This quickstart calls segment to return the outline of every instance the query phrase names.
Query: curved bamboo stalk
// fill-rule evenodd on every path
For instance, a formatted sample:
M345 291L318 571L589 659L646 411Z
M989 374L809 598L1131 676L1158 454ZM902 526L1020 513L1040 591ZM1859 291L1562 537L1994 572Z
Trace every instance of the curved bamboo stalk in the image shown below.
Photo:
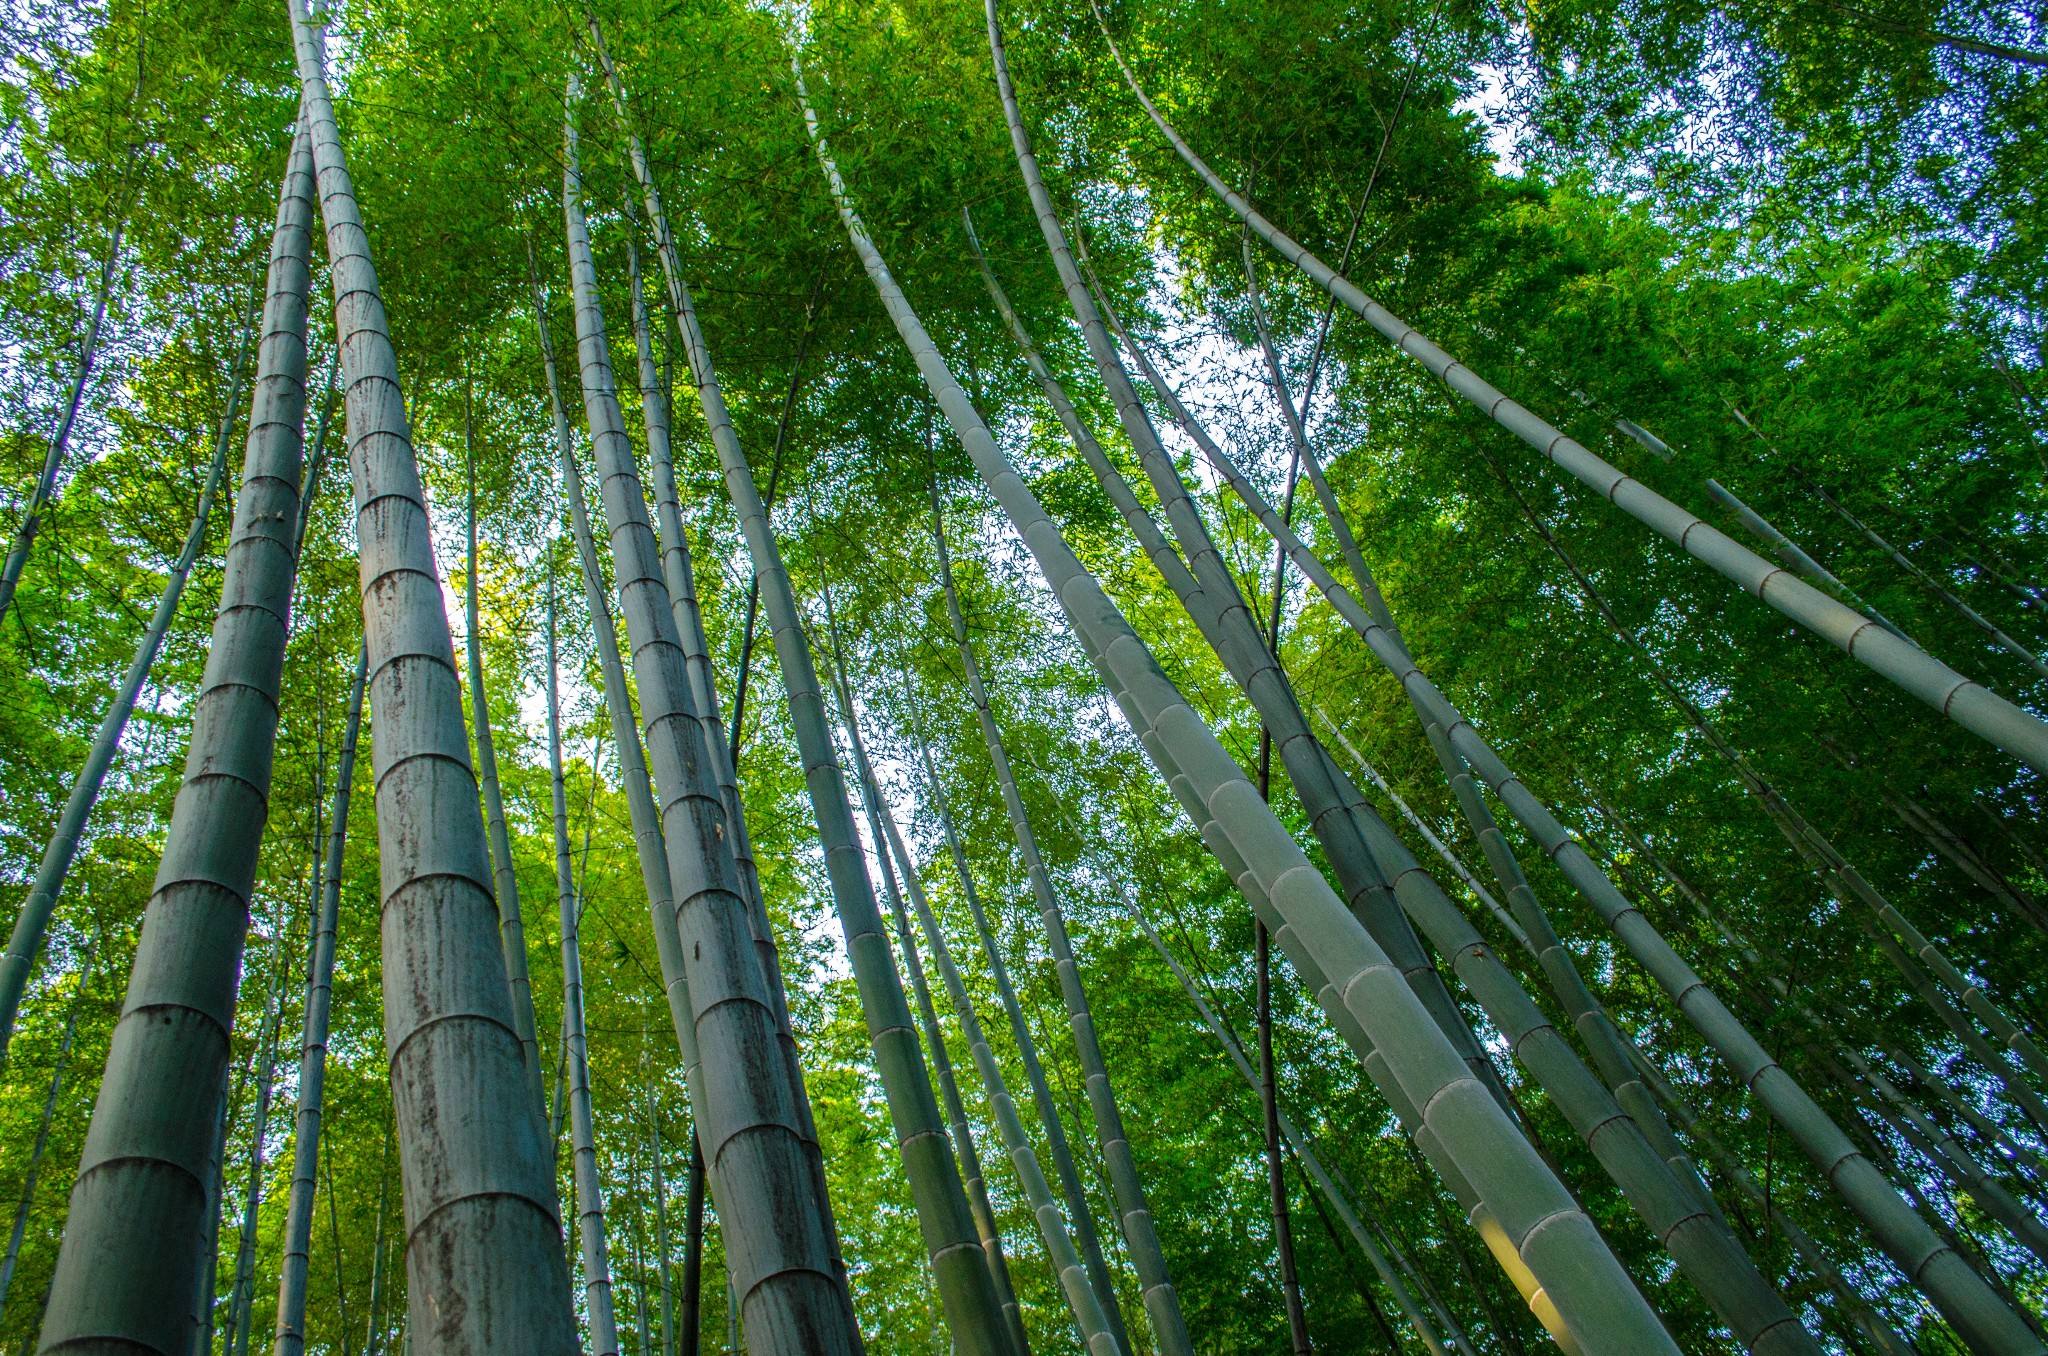
M198 1326L192 1244L204 1239L217 1171L215 1115L229 1060L233 1007L268 796L277 718L277 694L292 590L303 414L312 154L303 120L293 139L272 239L260 353L240 497L236 507L205 678L195 701L186 773L164 838L163 854L85 1145L41 1329L41 1351L88 1341L118 1341L165 1356L185 1356Z
M575 1342L554 1186L512 1018L485 840L431 530L379 287L328 93L321 36L301 0L290 0L298 75L307 99L339 335L344 335L343 369L366 637L380 851L384 1015L407 1230L408 1332L417 1356L476 1351L560 1353Z
M56 485L97 354L98 342L114 284L127 223L126 213L116 221L103 257L92 314L81 342L70 390L36 482L30 494L0 570L0 621L4 619L15 595L44 512L55 496Z
M901 291L853 207L804 88L801 66L793 55L793 68L808 130L844 227L898 333L982 477L1020 532L1077 633L1117 680L1128 714L1169 781L1182 780L1193 804L1202 806L1205 840L1236 858L1234 877L1268 912L1277 940L1333 1009L1350 1017L1346 1037L1383 1091L1410 1088L1433 1147L1469 1182L1499 1228L1501 1244L1536 1276L1533 1299L1575 1348L1587 1353L1675 1351L1674 1345L1585 1216L1454 1049L1404 979L1314 868L1073 554L1035 497L1008 463Z
M273 1356L302 1356L306 1343L305 1322L316 1170L325 1114L324 1091L339 908L349 812L367 676L367 651L359 648L337 767L319 901L313 932L302 1023L292 1175L287 1205Z
M1119 1219L1142 1286L1145 1306L1161 1348L1169 1353L1192 1351L1114 1097L1056 893L1038 850L968 637L951 566L935 482L932 529L947 612L970 698L1058 972L1063 997ZM1126 1342L1114 1293L1114 1282L1090 1221L1086 1194L1016 993L977 892L968 889L968 902L1039 1109L1085 1261L1121 1344ZM951 826L942 791L935 777L931 780L943 822ZM957 864L967 880L964 856Z
M482 788L487 841L491 859L493 891L498 913L500 938L510 995L513 1024L522 1047L535 1114L540 1115L545 1104L532 989L517 880L508 837L503 796L494 747L483 666L479 600L479 564L473 397L472 383L465 372L464 399L464 441L467 484L467 548L465 577L466 661L478 774Z
M1096 0L1091 0L1106 40L1130 88L1155 126L1208 187L1264 241L1467 401L1611 503L1758 598L1992 744L2041 771L2048 771L2048 725L1881 627L1873 634L1874 621L1760 558L1707 523L1636 481L1504 394L1337 273L1263 217L1189 147L1143 91L1111 37Z
M1955 1253L1900 1199L1891 1182L1843 1136L1842 1130L1751 1034L1646 918L1593 862L1582 846L1417 667L1410 655L1318 561L1181 404L1138 349L1132 350L1156 391L1217 471L1273 535L1286 543L1297 565L1448 736L1454 748L1522 824L1688 1020L1798 1142L1876 1234L1889 1255L1927 1292L1966 1339L1984 1351L2019 1352L2038 1350L2038 1341L1959 1254Z
M887 856L893 841L884 826L885 805L857 725L843 654L834 635L833 672L841 719L854 759L870 836L876 847L883 882L932 1063L946 1111L969 1200L994 1287L1002 1304L1014 1356L1029 1356L1030 1347L982 1167L953 1066L902 895ZM906 877L914 874L913 864L903 860L901 868Z
M223 476L240 409L245 372L254 346L262 296L252 296L215 441L215 451L183 549L172 565L152 619L139 639L128 669L108 707L45 849L0 961L0 1061L4 1061L25 993L66 879L125 729L174 619L194 563L205 542L212 504Z
M774 990L762 970L709 748L710 718L694 702L641 484L619 407L583 207L573 108L580 93L572 76L569 118L564 121L564 205L584 400L634 666L651 766L662 797L665 847L678 898L674 917L693 1005L699 1060L689 1068L706 1155L750 1336L767 1351L858 1352L860 1339L843 1273L833 1262L831 1208L805 1147L805 1119L792 1090L774 1009Z
M560 729L560 707L555 619L551 590L546 629L546 705L552 817L563 986L565 1045L568 1063L573 1176L590 1350L597 1356L618 1356L619 1342L606 1238L603 1192L596 1155L590 1073L588 1060L579 925L580 903L573 872Z
M894 886L890 856L902 864L903 882L967 1040L1008 1155L1030 1205L1051 1265L1079 1330L1083 1348L1093 1356L1114 1356L1125 1351L1111 1327L1108 1313L1033 1148L939 924L925 896L917 870L869 773L868 778L884 837L876 846L886 886ZM942 811L942 818L964 893L976 900L971 876ZM984 930L983 943L994 966L1001 962ZM977 927L985 929L984 917L977 911ZM1027 1073L1035 1063L1035 1054L1027 1064ZM865 764L864 750L856 757ZM935 777L926 784L936 789ZM1049 1100L1040 1109L1048 1112Z

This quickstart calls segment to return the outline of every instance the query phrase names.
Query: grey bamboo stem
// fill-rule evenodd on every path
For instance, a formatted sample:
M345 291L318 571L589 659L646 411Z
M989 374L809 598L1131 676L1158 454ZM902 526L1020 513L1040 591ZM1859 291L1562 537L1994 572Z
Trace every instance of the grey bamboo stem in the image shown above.
M1189 1351L1184 1326L1115 1103L1056 894L1038 851L968 638L944 536L944 527L934 484L933 533L949 620L978 722L1059 973L1071 1031L1087 1085L1100 1147L1110 1171L1112 1190L1133 1261L1149 1253L1139 1275L1148 1314L1161 1347L1170 1353ZM1092 1222L1086 1195L1039 1057L998 944L977 891L965 885L968 903L1027 1075L1075 1226L1076 1239L1120 1346L1128 1347L1113 1279ZM943 788L932 775L933 797L952 840ZM957 862L968 882L964 856Z
M1959 1255L1945 1246L1789 1073L1783 1069L1586 853L1581 845L1420 670L1399 641L1365 611L1353 594L1331 576L1174 396L1139 350L1133 350L1158 393L1213 466L1271 533L1286 543L1297 565L1445 733L1456 751L1523 825L1670 999L1795 1138L1875 1233L1896 1262L1924 1288L1966 1339L1986 1351L2038 1350L2038 1340Z
M1382 1090L1412 1088L1432 1149L1472 1188L1506 1250L1535 1275L1535 1305L1580 1352L1675 1352L1672 1342L1585 1216L1451 1045L1405 980L1321 877L1079 561L999 448L915 314L852 206L796 67L794 72L808 130L846 233L907 349L984 481L1019 531L1073 626L1124 700L1126 713L1170 784L1179 779L1211 845L1233 857L1233 876L1266 913L1276 939L1332 1009L1350 1018L1347 1038Z
M597 1356L617 1356L619 1343L606 1238L603 1193L596 1154L579 931L579 903L573 869L561 743L556 633L552 605L549 610L546 638L546 704L551 797L563 987L565 1047L567 1052L574 1186L590 1350Z
M1883 628L1854 610L1766 562L1707 523L1629 477L1509 397L1338 274L1262 216L1191 149L1142 90L1112 38L1110 49L1140 105L1178 154L1231 210L1268 244L1460 396L1611 503L1758 598L1976 734L2039 770L2048 770L2048 725Z
M205 1238L218 1172L216 1114L229 1060L233 1007L268 798L277 719L277 694L292 591L303 414L312 161L303 124L294 136L273 232L259 361L245 460L205 676L196 698L185 776L164 837L163 854L72 1193L71 1209L43 1317L39 1350L53 1350L87 1340L127 1343L132 1350L186 1356L199 1326L194 1293L200 1278L191 1247Z
M994 1287L1001 1302L1013 1356L1029 1356L1030 1348L984 1173L955 1072L904 901L888 856L893 841L884 826L885 804L855 718L852 696L835 627L833 639L834 676L841 721L853 754L865 812L892 917L950 1128L975 1224ZM913 863L899 862L905 877L914 875Z
M321 36L301 0L289 0L298 73L307 101L335 304L335 333L343 336L343 372L368 666L380 858L383 1016L403 1188L409 1340L418 1356L481 1351L558 1355L575 1346L556 1195L511 1010L484 833L428 513L381 295L328 92Z
M1114 1356L1126 1350L1110 1327L1109 1315L1043 1171L938 922L931 909L913 862L878 791L873 792L885 838L876 847L886 885L894 886L890 855L903 864L903 881L971 1051L1006 1150L1032 1210L1050 1262L1080 1332L1083 1348L1093 1356ZM949 828L947 835L965 894L974 899L971 877ZM1000 963L985 931L982 940L994 965ZM986 928L977 910L977 927Z
M182 551L171 566L158 604L100 725L41 858L4 952L0 954L0 1061L5 1059L19 1010L66 879L129 720L174 619L193 566L207 536L207 528L240 413L244 378L256 337L261 295L253 298L242 332L216 437L214 453Z
M517 879L511 853L502 791L494 747L482 655L473 393L466 378L464 393L464 440L467 481L467 548L465 578L466 663L478 773L482 788L488 846L491 858L493 891L499 916L499 932L510 996L513 1022L523 1050L534 1115L544 1115L542 1067Z
M99 338L111 297L127 223L125 215L116 222L103 258L91 317L82 338L70 388L36 483L30 494L0 570L0 621L12 604L44 512L55 497L56 486L97 354Z
M835 1262L830 1204L807 1147L806 1122L775 1014L773 985L759 963L753 920L745 899L710 745L711 716L695 704L638 472L620 412L582 202L574 116L564 127L564 204L585 407L627 627L654 780L662 798L664 838L672 880L677 884L675 920L692 1005L698 1060L687 1071L748 1331L763 1351L859 1352L860 1341L843 1272ZM571 80L571 114L579 92Z
M681 268L668 222L639 137L631 134L628 149L663 272L663 279L708 426L766 603L813 811L820 830L835 901L905 1169L919 1201L918 1221L954 1338L964 1356L998 1356L1008 1343L1000 1306L986 1269L962 1185L918 1046L918 1038L855 836L844 783L833 754L822 698L791 588L742 448L736 436ZM624 89L606 55L606 70L616 105L625 112Z
M316 1173L325 1113L324 1094L340 897L354 769L357 757L366 680L367 651L359 650L351 686L330 815L321 890L311 943L301 1035L293 1166L285 1223L273 1356L302 1356L306 1343L305 1322Z

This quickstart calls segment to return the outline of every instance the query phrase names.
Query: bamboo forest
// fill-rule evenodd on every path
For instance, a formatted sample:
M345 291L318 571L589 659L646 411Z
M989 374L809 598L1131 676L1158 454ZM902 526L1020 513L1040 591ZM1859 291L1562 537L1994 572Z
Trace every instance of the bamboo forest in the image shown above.
M2048 6L2023 0L0 0L0 1352L176 1356L947 1356L2048 1354Z

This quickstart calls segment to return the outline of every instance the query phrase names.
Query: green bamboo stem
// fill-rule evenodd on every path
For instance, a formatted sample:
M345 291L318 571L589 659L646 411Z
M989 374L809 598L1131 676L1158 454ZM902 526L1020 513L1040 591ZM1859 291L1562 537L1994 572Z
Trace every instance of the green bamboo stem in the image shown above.
M885 839L876 846L885 884L894 885L890 856L903 863L903 882L971 1051L1008 1154L1031 1208L1049 1259L1080 1332L1084 1349L1094 1356L1114 1356L1125 1351L1109 1325L1108 1311L1079 1252L1030 1141L938 922L931 909L912 860L877 789L873 793ZM964 894L976 900L971 874L963 872L960 877ZM982 938L993 965L1001 964L986 935ZM977 927L986 926L983 917L977 913ZM1028 1073L1035 1056L1027 1057ZM965 860L955 855L956 868ZM1030 1049L1020 1043L1020 1054ZM1041 1100L1042 1112L1050 1105Z
M174 619L198 553L205 544L212 506L223 476L241 408L244 377L254 348L262 296L251 297L217 431L213 456L183 548L171 566L152 619L139 639L129 666L96 731L95 737L46 846L0 961L0 1061L4 1061L23 999L65 882L126 727Z
M0 1311L4 1311L5 1302L17 1267L35 1199L36 1187L49 1142L76 1037L78 1018L86 1000L87 988L98 951L99 933L95 933L78 968L76 987L67 1008L64 1025L52 1063L50 1078L34 1141L27 1160L20 1197L16 1207L5 1256L0 1261Z
M260 352L240 496L233 519L206 673L195 700L186 773L164 837L161 860L71 1196L70 1211L42 1319L39 1351L90 1341L127 1344L134 1351L186 1356L200 1328L194 1248L207 1234L220 1167L214 1130L229 1061L233 1010L270 786L277 719L277 694L292 593L302 431L313 153L303 121L293 137L272 238Z
M1192 1347L1099 1042L1094 1021L1057 892L1040 853L968 634L951 566L938 499L934 485L933 531L947 613L977 720L1013 834L1023 860L1056 972L1122 1231L1140 1280L1142 1301L1161 1350L1171 1356L1192 1356ZM998 964L999 988L1007 988ZM1048 1102L1047 1117L1057 1120ZM1013 1019L1021 1030L1021 1011Z
M2033 1351L2039 1342L1973 1270L1901 1200L1891 1182L1847 1141L1841 1129L1776 1061L1594 862L1581 845L1420 670L1402 645L1328 572L1179 402L1139 349L1132 350L1153 387L1219 474L1289 551L1298 566L1447 735L1455 749L1522 824L1688 1020L1794 1137L1881 1240L1889 1255L1926 1290L1966 1340L1987 1351Z
M321 37L302 0L290 0L298 72L308 102L343 363L369 669L380 850L383 1007L407 1236L407 1333L418 1356L473 1351L559 1353L575 1343L556 1192L512 1015L486 843L431 528L381 295L328 93Z
M546 714L563 990L565 1049L568 1063L573 1177L590 1349L598 1356L618 1356L619 1342L607 1244L602 1185L597 1162L580 946L579 901L573 870L561 741L556 631L552 590L546 628Z
M1756 510L1715 479L1709 478L1703 482L1709 496L1731 513L1744 528L1769 547L1783 565L1820 585L1897 637L1910 642L1906 633ZM1749 422L1730 406L1747 428Z
M976 1228L996 1292L1002 1304L1013 1356L1029 1356L1030 1347L979 1155L919 951L889 857L892 841L884 827L885 804L858 728L843 656L835 633L833 674L841 721L854 757L865 813L903 958L910 980L932 1065L939 1085ZM915 874L911 863L902 860L900 867L906 877Z
M517 879L511 852L484 677L479 599L478 523L475 456L473 388L465 373L464 398L464 441L467 496L465 589L467 682L469 689L478 774L483 794L487 840L491 860L493 894L498 909L500 938L512 1007L513 1024L522 1045L534 1115L543 1115L542 1067Z
M583 206L574 107L581 93L573 76L564 135L563 197L585 408L627 629L654 780L662 796L664 840L677 896L675 918L694 1015L699 1062L688 1070L706 1155L748 1331L766 1351L859 1352L860 1340L843 1271L835 1264L830 1204L806 1146L806 1122L775 1014L775 991L755 951L754 921L741 889L733 841L710 750L712 718L694 699L642 487L620 411Z

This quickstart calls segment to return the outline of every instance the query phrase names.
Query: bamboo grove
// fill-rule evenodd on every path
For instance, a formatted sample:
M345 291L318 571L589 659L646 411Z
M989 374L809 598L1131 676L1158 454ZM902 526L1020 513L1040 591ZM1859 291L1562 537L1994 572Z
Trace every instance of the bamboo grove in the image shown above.
M599 0L475 7L430 0L12 0L0 13L0 510L0 1206L0 1351L120 1353L929 1353L1982 1354L2048 1352L2048 596L2045 592L2048 22L2019 6L1894 0L1859 6L1065 0Z

